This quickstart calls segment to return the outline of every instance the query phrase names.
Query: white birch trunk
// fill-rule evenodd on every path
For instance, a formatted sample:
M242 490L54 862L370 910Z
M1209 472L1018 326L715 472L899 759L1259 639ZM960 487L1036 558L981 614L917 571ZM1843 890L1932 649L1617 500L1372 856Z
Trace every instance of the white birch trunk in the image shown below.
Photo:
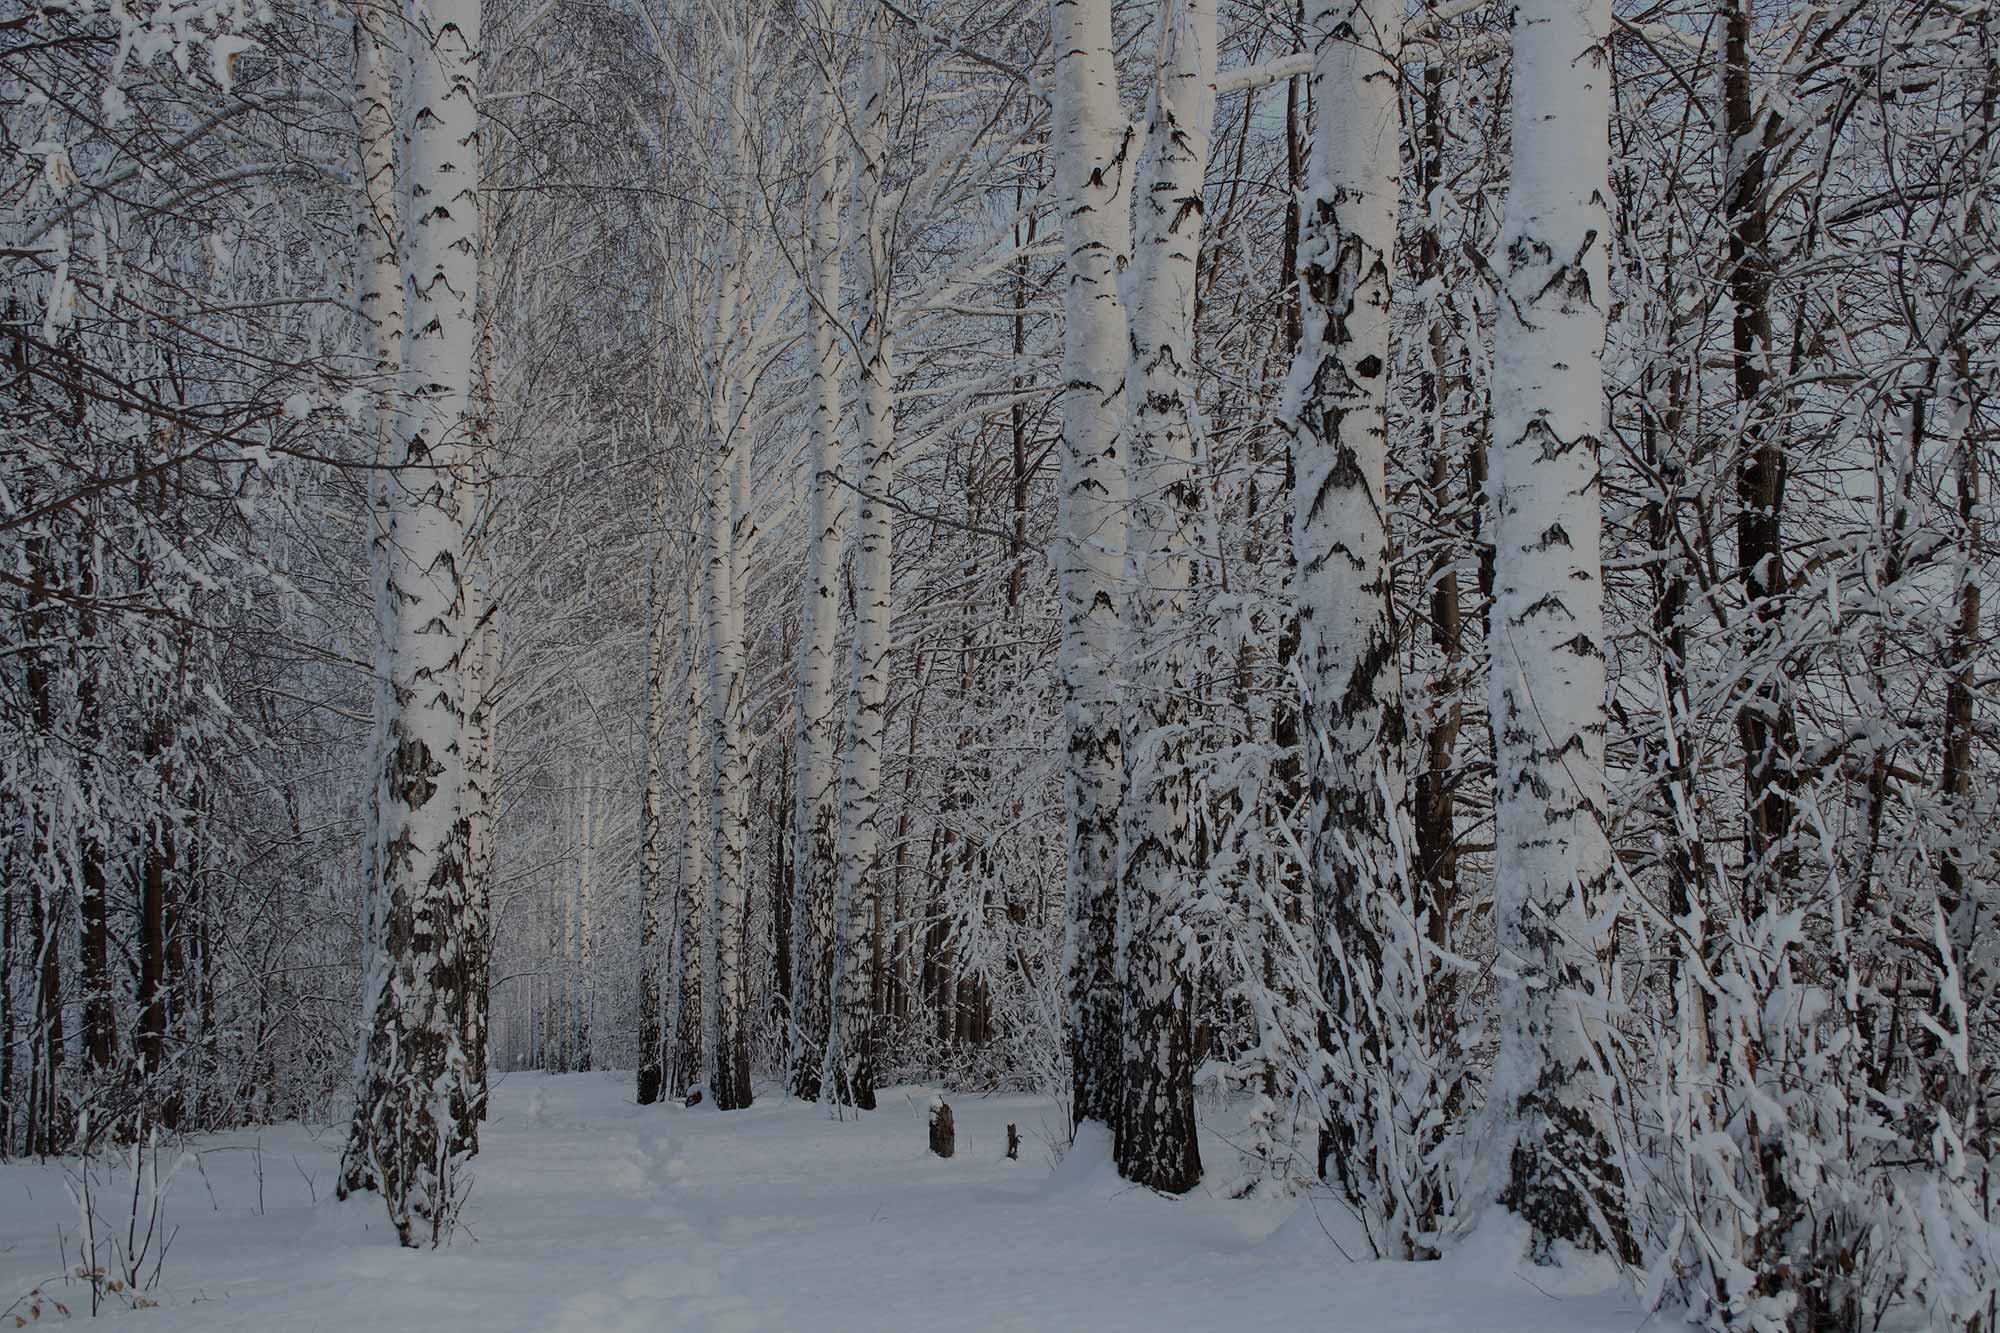
M828 1028L832 911L837 889L839 796L834 759L838 738L834 673L840 610L840 564L850 512L846 491L839 485L841 362L836 321L841 292L839 169L841 126L834 89L823 89L818 112L822 130L810 193L816 208L811 237L813 404L811 455L814 470L808 550L801 597L805 623L800 638L794 741L795 780L791 835L793 875L792 941L793 1095L816 1101ZM820 5L822 24L831 29L831 5Z
M395 640L392 571L394 517L389 508L392 490L384 470L395 458L395 385L402 361L403 297L398 246L400 229L395 193L396 81L391 72L398 53L385 37L387 17L382 6L365 1L356 5L351 33L354 52L352 92L358 139L357 266L362 282L360 301L375 381L364 424L369 437L370 461L378 467L369 480L369 556L375 615L373 724L370 762L378 767L389 752L389 729L394 712L391 656ZM369 791L362 935L364 951L362 1010L372 1016L387 981L387 946L382 937L385 888L382 789L378 780ZM340 1194L376 1187L370 1152L371 1134L361 1116L369 1104L358 1100L338 1186ZM353 1075L356 1088L366 1085L375 1023L367 1021L357 1047Z
M498 745L494 698L500 666L500 610L495 580L496 559L493 551L496 451L498 444L498 367L494 317L496 236L492 209L480 214L474 384L474 416L468 464L458 477L467 530L465 685L465 779L463 798L468 834L466 913L463 925L468 951L468 983L460 1024L468 1065L468 1095L475 1100L462 1113L475 1120L485 1119L488 1094L492 877L497 856Z
M357 1095L358 1155L367 1158L403 1244L447 1238L457 1209L453 1163L477 1150L476 1124L452 1112L469 1104L460 1028L469 961L461 943L468 837L463 809L464 534L455 481L473 428L479 214L477 143L479 0L411 0L403 30L411 50L406 174L412 199L402 255L405 301L403 367L407 397L397 425L398 470L392 490L390 716L385 745L375 758L380 849L379 963L369 998L369 1065Z
M704 794L708 749L707 669L702 650L701 566L690 545L682 606L682 696L684 701L682 851L678 874L677 945L672 1022L673 1061L668 1074L667 1096L680 1097L700 1088L704 1075L707 977L713 974L708 949L708 898L711 881L710 820L706 806L697 799Z
M1604 828L1605 659L1600 547L1599 439L1605 417L1601 363L1609 298L1609 0L1522 0L1514 12L1513 173L1498 255L1503 280L1493 373L1494 453L1490 486L1496 563L1488 698L1496 753L1496 918L1502 971L1498 1058L1489 1095L1500 1129L1491 1146L1506 1162L1501 1202L1532 1224L1538 1259L1556 1239L1594 1247L1600 1235L1592 1192L1614 1187L1616 1174L1593 1116L1583 997L1603 988L1595 973L1594 905L1610 871Z
M825 1092L841 1104L873 1109L877 1074L871 965L878 880L880 792L891 645L893 516L887 501L893 482L895 431L891 251L882 206L888 146L892 27L884 14L873 23L854 158L854 207L860 215L858 258L862 305L855 338L860 364L860 426L863 473L854 575L857 610L842 773L834 995L824 1072Z
M750 1092L741 964L741 929L746 900L748 761L742 729L746 665L741 600L747 563L740 546L750 438L744 420L745 393L736 362L738 322L742 317L748 202L744 184L732 182L723 237L732 255L721 278L708 355L708 394L713 449L707 491L709 672L711 905L705 939L704 1060L718 1108L733 1109L750 1104ZM747 172L748 46L733 32L728 169Z
M1125 375L1129 331L1117 280L1130 252L1131 132L1117 94L1110 0L1052 0L1055 175L1061 203L1066 256L1059 548L1063 628L1059 664L1064 686L1068 757L1066 780L1067 877L1066 967L1073 1120L1115 1124L1119 1108L1122 994L1117 968L1118 816L1122 778L1118 686L1112 673L1121 631L1119 594L1125 541L1126 476L1119 448L1126 422Z
M1211 136L1216 19L1211 0L1162 0L1158 65L1149 100L1146 144L1136 193L1134 259L1129 283L1131 359L1127 379L1132 487L1128 533L1128 645L1134 684L1124 745L1126 792L1121 817L1122 878L1119 929L1124 971L1124 1075L1114 1150L1121 1176L1164 1192L1181 1194L1199 1182L1201 1172L1193 1105L1192 930L1184 915L1193 891L1191 791L1186 763L1185 708L1179 697L1191 674L1183 640L1200 503L1195 467L1195 407L1191 377L1196 264L1201 238L1203 186Z
M636 1100L641 1106L658 1102L662 1096L671 1029L663 1025L661 976L670 974L671 933L667 920L668 905L663 876L663 827L668 806L665 745L668 714L667 637L659 551L646 561L647 664L643 783L641 793L638 866L640 911L639 1061L636 1076ZM664 479L656 476L653 505L654 529L663 528L666 514Z
M1415 927L1425 908L1411 901L1404 819L1407 779L1403 690L1389 601L1387 466L1392 294L1400 160L1399 56L1402 9L1390 0L1315 0L1308 17L1315 108L1301 220L1299 267L1302 333L1282 414L1291 432L1295 482L1293 526L1306 747L1312 804L1307 831L1320 989L1328 1007L1320 1037L1330 1059L1325 1122L1320 1137L1320 1173L1339 1186L1379 1254L1400 1259L1424 1255L1442 1203L1435 1150L1443 1116L1427 1116L1432 1069L1425 987L1428 965Z

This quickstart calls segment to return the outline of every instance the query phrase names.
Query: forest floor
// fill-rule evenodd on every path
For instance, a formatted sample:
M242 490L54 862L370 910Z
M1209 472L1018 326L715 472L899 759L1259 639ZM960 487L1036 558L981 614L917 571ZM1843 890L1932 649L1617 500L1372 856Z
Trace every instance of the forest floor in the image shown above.
M629 1073L508 1076L498 1087L465 1215L470 1233L443 1252L399 1250L374 1196L332 1203L341 1127L290 1125L198 1139L165 1195L164 1215L174 1237L144 1311L107 1292L103 1309L145 1330L255 1330L259 1333L352 1330L863 1330L1328 1330L1332 1333L1624 1333L1677 1326L1674 1315L1647 1316L1602 1275L1516 1269L1498 1227L1483 1228L1440 1264L1346 1263L1334 1242L1353 1244L1329 1200L1242 1201L1201 1192L1173 1201L1123 1185L1100 1155L1081 1148L1058 1167L1051 1159L1059 1114L1046 1099L956 1097L958 1155L945 1161L926 1152L924 1089L893 1089L878 1112L844 1124L812 1106L769 1095L744 1113L632 1105ZM40 1324L89 1317L89 1284L60 1274L78 1267L77 1162L0 1165L0 1306L20 1295L0 1327L31 1316L39 1291ZM92 1185L97 1214L126 1229L132 1176L122 1160L99 1166ZM1004 1159L1004 1125L1021 1124L1022 1160ZM1203 1144L1210 1164L1235 1157L1220 1139Z

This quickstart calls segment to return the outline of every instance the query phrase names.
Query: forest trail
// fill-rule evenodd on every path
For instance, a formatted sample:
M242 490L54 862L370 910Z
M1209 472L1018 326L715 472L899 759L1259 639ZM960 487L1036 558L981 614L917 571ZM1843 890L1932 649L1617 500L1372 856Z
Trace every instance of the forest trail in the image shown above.
M200 1139L167 1196L166 1221L178 1229L155 1292L162 1308L133 1313L114 1295L106 1311L146 1330L394 1333L398 1330L597 1330L1308 1329L1361 1333L1630 1333L1646 1321L1627 1295L1533 1288L1476 1238L1442 1265L1346 1264L1319 1223L1348 1241L1331 1202L1237 1201L1201 1192L1175 1202L1125 1186L1103 1161L1072 1160L1052 1171L1048 1143L1058 1122L1054 1105L1039 1098L956 1098L959 1154L947 1162L925 1151L923 1089L895 1089L858 1125L774 1096L743 1112L631 1105L628 1073L512 1075L500 1083L466 1214L472 1236L439 1253L398 1250L373 1195L338 1205L329 1200L341 1135L296 1124ZM88 1288L57 1280L59 1229L74 1269L78 1212L65 1187L76 1167L17 1162L0 1168L0 1276L8 1301L36 1286L87 1318ZM130 1178L122 1164L98 1172L99 1216L117 1213ZM1009 1164L1002 1153L1006 1122L1022 1125L1023 1159ZM1211 1162L1232 1158L1220 1138L1203 1144Z

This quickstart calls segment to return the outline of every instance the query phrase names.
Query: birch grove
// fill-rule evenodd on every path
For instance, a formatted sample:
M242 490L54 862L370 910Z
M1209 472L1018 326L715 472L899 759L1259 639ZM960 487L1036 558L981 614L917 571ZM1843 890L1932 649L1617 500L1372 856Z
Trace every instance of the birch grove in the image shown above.
M812 1116L829 1160L924 1100L1022 1096L1027 1159L1211 1206L1321 1214L1348 1259L1511 1263L1522 1279L1610 1273L1633 1310L1714 1329L1992 1328L2000 1283L1994 720L1991 608L2000 35L1984 7L1735 0L1218 4L1205 0L642 1L598 9L507 0L201 4L52 4L0 21L0 349L0 1156L92 1155L292 1119L345 1127L339 1190L413 1248L467 1242L490 1094L516 1073L618 1081L648 1132Z

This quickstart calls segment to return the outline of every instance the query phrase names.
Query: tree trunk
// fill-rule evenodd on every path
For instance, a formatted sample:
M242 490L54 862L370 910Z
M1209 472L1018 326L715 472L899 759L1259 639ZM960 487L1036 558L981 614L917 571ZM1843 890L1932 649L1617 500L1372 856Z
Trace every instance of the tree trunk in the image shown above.
M1161 60L1148 106L1146 143L1137 192L1127 377L1132 485L1128 538L1127 637L1135 685L1123 745L1126 791L1121 813L1122 872L1119 935L1124 945L1123 1088L1113 1151L1122 1177L1170 1194L1190 1190L1201 1178L1193 1098L1193 963L1185 951L1194 931L1185 918L1196 878L1184 693L1191 672L1184 640L1201 506L1195 466L1192 343L1196 270L1213 108L1216 15L1208 0L1163 0L1160 23Z
M659 555L655 553L647 563L647 696L639 857L638 862L640 916L639 1056L636 1078L636 1101L647 1106L662 1099L666 1059L661 992L666 896L662 876L663 824L666 804L664 747L667 716L664 600L660 583ZM655 526L664 524L664 486L656 480L654 504Z
M408 396L397 425L398 473L390 498L391 539L384 549L389 676L377 698L388 724L374 763L378 808L377 892L366 1011L369 1035L348 1159L368 1166L403 1244L447 1239L456 1209L455 1163L477 1151L477 1120L466 1118L466 1059L460 1026L469 979L462 939L469 840L462 804L464 761L457 745L464 728L464 528L454 479L472 422L479 207L477 159L479 0L412 0L408 13L410 130L405 174L411 191L410 234L401 254L407 315L403 350Z
M1491 1092L1504 1134L1494 1149L1508 1155L1500 1201L1532 1224L1534 1257L1545 1260L1554 1241L1598 1247L1593 1201L1576 1181L1616 1182L1617 1172L1595 1120L1578 998L1599 990L1592 953L1598 902L1611 868L1604 828L1605 663L1598 452L1605 413L1601 364L1608 304L1610 33L1609 0L1524 0L1514 12L1513 176L1499 251L1503 285L1493 373L1494 439L1491 486L1496 561L1489 700L1496 750L1495 914L1503 976L1499 1004L1500 1050Z
M892 21L882 13L874 20L854 157L854 203L860 217L858 255L863 301L855 337L860 363L860 420L863 476L854 570L857 610L843 771L834 1011L825 1066L826 1093L842 1104L873 1109L879 1068L872 964L878 914L881 792L891 647L893 514L888 503L894 477L894 368L892 334L893 260L882 211L889 138Z
M705 993L708 962L707 937L710 842L710 821L696 803L707 767L707 669L700 660L699 569L691 549L688 560L682 626L682 663L685 710L682 853L678 875L677 946L671 1022L672 1056L668 1072L666 1095L679 1100L703 1081Z
M805 623L801 633L794 755L797 767L791 828L793 869L792 952L792 1094L804 1100L818 1100L828 1034L834 901L837 895L840 798L835 761L839 725L834 682L840 603L840 562L846 539L850 507L840 481L841 362L837 322L841 292L839 150L842 129L834 88L822 89L821 132L811 194L816 211L812 230L813 482L808 552L802 596ZM821 4L821 18L830 28L830 5Z
M1066 723L1067 934L1065 947L1073 1125L1092 1120L1115 1128L1120 1112L1122 993L1118 970L1118 816L1122 779L1119 689L1111 671L1121 632L1119 605L1127 484L1119 444L1126 427L1125 374L1129 329L1117 282L1130 253L1129 217L1131 132L1118 98L1110 0L1052 0L1055 179L1060 195L1067 269L1064 303L1062 438L1058 551L1063 622L1060 660Z
M1400 6L1387 0L1318 0L1308 14L1314 61L1314 113L1300 244L1300 290L1303 336L1287 387L1295 480L1293 528L1305 735L1313 805L1306 825L1324 1015L1320 1040L1331 1056L1328 1113L1320 1144L1320 1174L1337 1181L1371 1233L1394 1225L1394 1257L1407 1257L1415 1231L1430 1229L1405 1213L1391 1174L1407 1170L1423 1157L1421 1145L1403 1143L1397 1097L1413 1091L1393 1067L1423 1050L1420 955L1412 958L1394 921L1407 903L1397 822L1404 816L1406 732L1400 663L1390 612L1386 481L1392 285L1398 190Z

